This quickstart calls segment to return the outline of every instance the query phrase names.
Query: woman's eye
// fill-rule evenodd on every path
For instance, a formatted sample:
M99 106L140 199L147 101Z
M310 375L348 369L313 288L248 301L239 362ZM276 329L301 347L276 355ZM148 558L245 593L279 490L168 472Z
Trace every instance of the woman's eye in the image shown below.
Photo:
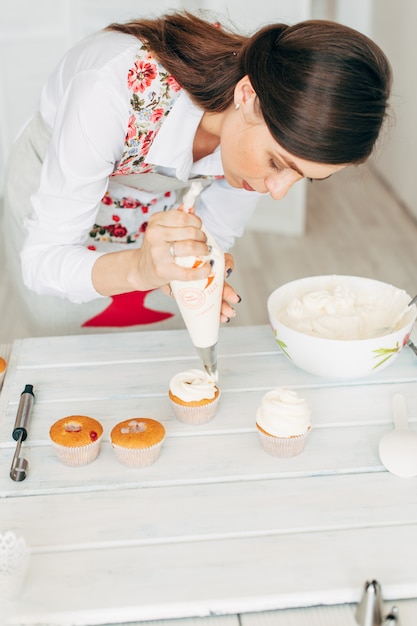
M276 163L273 159L270 159L269 163L272 170L279 172L283 170L283 168Z

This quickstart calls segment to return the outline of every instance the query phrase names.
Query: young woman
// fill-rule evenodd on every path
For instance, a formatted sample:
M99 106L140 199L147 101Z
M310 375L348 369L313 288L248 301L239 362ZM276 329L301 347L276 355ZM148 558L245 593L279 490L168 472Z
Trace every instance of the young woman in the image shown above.
M7 254L15 282L36 334L72 333L90 325L122 326L135 324L135 307L147 291L166 287L172 279L189 280L208 276L210 264L189 270L175 264L175 256L207 255L206 237L201 224L211 233L225 252L232 247L263 193L280 200L292 185L303 178L322 180L351 164L363 163L372 152L386 114L391 82L390 65L381 50L367 37L347 27L328 21L307 21L291 26L273 23L249 37L226 31L219 25L186 12L112 25L78 44L66 54L42 90L39 110L18 138L11 153L6 182L4 229ZM197 201L194 215L174 210L192 180L201 180L204 188ZM226 321L235 314L233 306L240 298L226 283L221 320ZM101 313L110 296L114 302L103 318ZM227 253L226 270L233 269L233 258Z

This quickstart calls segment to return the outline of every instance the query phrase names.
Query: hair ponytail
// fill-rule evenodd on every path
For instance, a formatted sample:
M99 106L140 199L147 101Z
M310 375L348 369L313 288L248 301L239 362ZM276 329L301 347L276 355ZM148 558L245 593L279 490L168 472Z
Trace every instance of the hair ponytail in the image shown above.
M382 52L370 39L354 30L336 23L320 20L311 20L289 27L275 25L264 28L253 37L245 48L242 57L242 69L247 73L258 96L260 110L273 137L289 152L304 159L329 164L358 163L364 161L371 153L386 115L387 105L391 84L391 72L389 64Z

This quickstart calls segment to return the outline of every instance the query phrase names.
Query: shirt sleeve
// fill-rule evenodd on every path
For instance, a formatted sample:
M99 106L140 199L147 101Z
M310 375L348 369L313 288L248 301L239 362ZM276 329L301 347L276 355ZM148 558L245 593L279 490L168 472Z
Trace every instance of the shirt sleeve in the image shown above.
M95 221L100 202L107 189L109 177L124 145L128 114L127 108L105 79L96 71L87 71L74 77L67 88L58 108L51 139L43 165L39 189L31 198L33 212L25 223L27 234L21 254L23 278L26 285L37 293L57 295L75 302L85 302L101 296L92 285L91 272L96 259L103 254L85 247L88 234Z
M196 203L196 212L202 220L205 227L215 239L224 252L228 251L234 244L236 237L240 237L243 233L245 225L253 213L262 194L234 188L224 179L218 179L203 190Z

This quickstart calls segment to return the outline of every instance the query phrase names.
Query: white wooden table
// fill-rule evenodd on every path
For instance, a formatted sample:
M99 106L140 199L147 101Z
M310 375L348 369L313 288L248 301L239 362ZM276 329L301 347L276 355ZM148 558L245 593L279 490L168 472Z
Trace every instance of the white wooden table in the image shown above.
M397 392L405 394L413 428L417 426L417 358L407 347L393 365L371 377L349 382L317 378L296 368L279 352L268 326L221 328L219 347L219 366L222 395L215 419L205 426L187 426L174 419L166 394L172 374L200 364L186 331L159 331L18 340L13 344L8 371L0 398L0 529L11 529L24 536L32 551L27 576L10 623L25 626L78 626L190 617L236 625L236 614L244 615L243 624L273 624L336 624L336 620L314 622L321 605L342 605L343 612L351 602L342 625L354 625L352 606L359 601L365 580L378 579L386 602L417 598L417 479L401 479L386 472L378 459L378 441L392 426L391 397ZM275 386L291 386L306 398L312 409L313 429L303 454L286 460L269 457L261 448L255 426L255 412L264 393ZM57 461L48 439L49 426L57 419L70 414L87 414L100 420L106 429L101 454L95 462L82 468L67 468ZM146 469L131 469L117 463L107 437L113 425L122 419L147 415L163 422L168 432L159 461ZM11 436L20 394L26 384L34 384L36 399L23 452L30 465L27 480L15 484L8 476L15 445ZM415 600L405 602L406 610L416 606Z

